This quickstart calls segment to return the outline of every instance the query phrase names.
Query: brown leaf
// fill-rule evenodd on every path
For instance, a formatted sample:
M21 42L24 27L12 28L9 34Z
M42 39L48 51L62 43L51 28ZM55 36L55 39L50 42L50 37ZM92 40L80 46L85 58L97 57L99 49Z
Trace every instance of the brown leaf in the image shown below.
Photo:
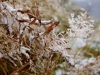
M39 10L37 8L36 13L36 17L40 16L39 15Z
M1 0L3 2L6 0Z
M33 18L35 19L28 24L34 24L36 22L36 18Z
M36 18L30 13L28 13L29 18Z
M52 31L54 27L56 27L59 23L60 22L57 22L53 23L51 26L50 25L44 33L45 34L47 34Z
M41 27L41 19L39 18L38 20L40 24Z
M22 20L18 20L17 18L17 21L22 22L28 22L30 21L24 19Z
M35 20L38 20L41 26L41 19L39 17L38 19L39 13L38 9L37 9L34 17L32 14L28 14L28 15L30 18L34 18L35 19L28 24L33 24L37 21Z
M25 13L29 13L31 11L29 10L18 10L18 12Z

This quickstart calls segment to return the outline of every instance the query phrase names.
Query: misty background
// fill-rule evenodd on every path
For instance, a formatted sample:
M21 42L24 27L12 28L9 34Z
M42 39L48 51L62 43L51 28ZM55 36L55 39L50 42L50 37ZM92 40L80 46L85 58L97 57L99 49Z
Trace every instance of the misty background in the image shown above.
M76 6L77 5L79 7L84 8L89 14L90 15L96 19L100 20L100 0L68 0L73 2L74 2ZM66 2L67 1L67 0L64 1ZM65 2L65 7L66 5L66 4Z

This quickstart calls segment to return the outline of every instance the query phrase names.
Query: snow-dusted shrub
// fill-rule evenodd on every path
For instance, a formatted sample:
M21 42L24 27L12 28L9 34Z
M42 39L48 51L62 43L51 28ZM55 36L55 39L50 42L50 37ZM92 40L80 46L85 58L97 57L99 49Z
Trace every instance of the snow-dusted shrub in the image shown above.
M39 9L34 3L34 7L35 6L32 11L30 6L29 5L30 9L28 8L24 9L23 7L20 7L24 5L20 5L19 4L20 8L15 6L15 7L11 4L8 2L5 1L0 3L0 40L1 38L0 45L0 59L2 58L7 59L16 67L18 67L19 64L21 66L20 68L23 68L29 65L29 69L30 71L35 73L36 74L46 74L51 73L52 75L54 70L56 66L56 65L61 57L58 55L60 55L58 52L57 56L59 56L54 59L56 60L53 60L54 54L57 53L52 50L48 48L49 44L49 43L52 39L52 36L48 35L57 25L58 27L59 22L57 20L56 22L53 20L46 20L40 17L40 13L38 9ZM14 72L12 72L11 75L16 73ZM16 72L18 72L17 70Z
M99 63L99 58L97 61L96 58L93 57L89 59L86 58L81 50L77 52L78 51L74 49L85 47L87 43L86 43L88 38L94 30L93 29L94 25L93 24L94 22L92 18L88 16L86 12L84 13L82 13L76 17L75 18L74 14L71 14L71 18L68 19L69 25L69 29L65 28L67 30L63 31L60 30L62 30L59 25L59 24L63 26L63 23L62 23L65 19L68 20L65 17L65 15L61 14L63 12L58 9L60 2L60 0L59 0L57 4L57 1L50 0L40 1L40 6L38 6L37 1L35 0L32 2L31 0L27 0L26 2L21 4L21 2L24 0L18 0L15 2L11 1L13 0L5 1L1 0L4 2L0 2L0 59L6 59L8 60L18 69L11 73L8 73L12 75L28 66L28 69L32 72L37 75L53 75L55 70L58 66L64 67L66 66L69 68L65 69L68 71L62 71L66 74L70 75L86 74L93 74L89 72L89 70L93 71L94 74L98 73L99 71L100 70L96 71L98 68L92 68L97 66L95 65L91 66L91 64L97 64L94 62L98 61L98 65ZM52 12L46 11L42 8L44 7L39 7L41 6L45 4L46 3L48 3L48 6L52 6L54 9L56 13L58 12L59 14L55 14L51 13L54 11L50 10ZM64 58L64 64L62 64L58 65L62 58L63 60ZM49 16L47 15L52 16L53 19L46 20L46 18ZM53 1L57 6L56 7L53 5L52 5ZM44 11L44 13L40 13L42 12L40 11ZM64 13L66 13L65 11L64 9ZM56 28L54 27L58 27L58 29ZM60 18L59 20L58 17L60 17ZM86 72L83 71L87 70ZM46 8L45 6L46 10L48 7ZM60 16L61 16L63 17L61 18ZM34 3L33 5L31 4ZM66 26L67 27L67 23Z

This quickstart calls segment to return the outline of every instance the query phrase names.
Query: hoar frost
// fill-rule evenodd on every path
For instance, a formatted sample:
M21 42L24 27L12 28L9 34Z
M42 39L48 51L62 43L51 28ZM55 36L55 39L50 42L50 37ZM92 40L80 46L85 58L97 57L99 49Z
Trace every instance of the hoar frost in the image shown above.
M93 23L94 25L94 20L92 20L92 18L87 16L87 12L83 13L82 12L80 16L79 14L76 18L74 14L75 13L71 14L71 18L69 18L68 22L69 20L69 27L71 27L67 30L69 31L67 32L70 38L74 39L73 42L74 40L74 45L77 47L82 47L86 45L86 40L91 33L93 33L94 29L93 31L94 26Z

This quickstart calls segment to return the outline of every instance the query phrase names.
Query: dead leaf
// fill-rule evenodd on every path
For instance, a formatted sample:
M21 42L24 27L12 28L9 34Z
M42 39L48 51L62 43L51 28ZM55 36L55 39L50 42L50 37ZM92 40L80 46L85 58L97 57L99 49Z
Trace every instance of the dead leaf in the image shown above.
M54 27L56 27L59 23L60 22L57 22L53 23L51 26L50 25L44 33L45 34L47 34L52 31Z

